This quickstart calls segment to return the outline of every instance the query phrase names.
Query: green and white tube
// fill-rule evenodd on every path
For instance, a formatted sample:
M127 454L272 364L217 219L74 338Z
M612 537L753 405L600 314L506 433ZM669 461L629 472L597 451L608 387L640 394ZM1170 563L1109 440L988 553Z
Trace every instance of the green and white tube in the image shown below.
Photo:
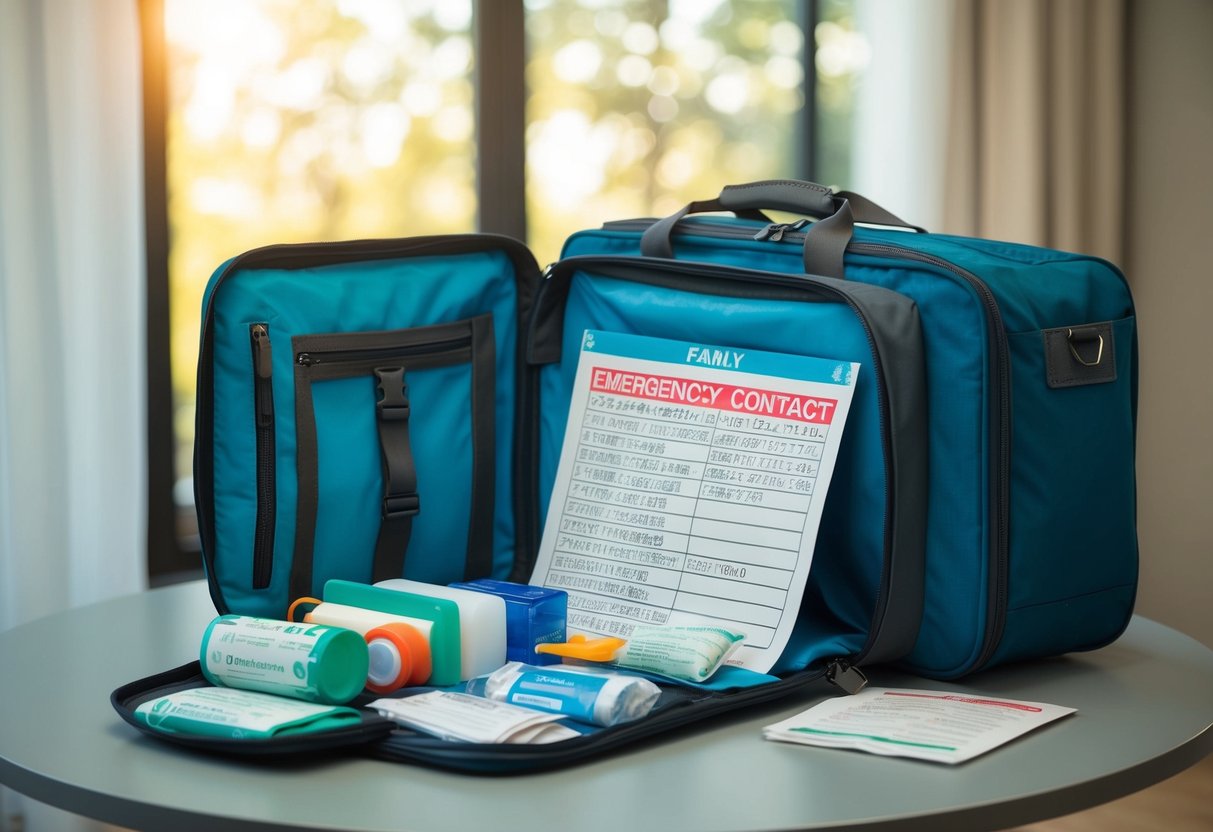
M342 704L351 700L361 692L366 682L368 669L368 650L364 639L355 631L343 628L234 615L216 617L207 627L201 642L200 661L204 675L213 685L258 691L326 704Z

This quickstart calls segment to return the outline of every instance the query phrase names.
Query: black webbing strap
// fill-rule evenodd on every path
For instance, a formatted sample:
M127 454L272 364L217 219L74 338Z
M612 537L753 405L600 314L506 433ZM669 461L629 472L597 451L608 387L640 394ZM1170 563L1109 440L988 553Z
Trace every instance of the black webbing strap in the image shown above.
M840 199L834 214L811 224L806 231L803 255L803 261L806 274L822 275L838 279L845 279L844 266L844 257L846 249L852 237L854 223L853 216L848 200Z
M409 439L408 426L410 407L404 382L404 367L384 367L373 370L378 382L377 421L381 450L383 477L382 519L375 550L372 571L372 581L402 577L406 551L411 533L412 519L420 510L416 470Z

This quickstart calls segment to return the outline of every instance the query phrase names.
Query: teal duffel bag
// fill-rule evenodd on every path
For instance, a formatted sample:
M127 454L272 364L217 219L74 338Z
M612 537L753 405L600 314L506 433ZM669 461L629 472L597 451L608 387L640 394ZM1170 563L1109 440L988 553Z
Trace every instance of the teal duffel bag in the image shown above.
M564 255L602 251L734 264L774 271L821 274L886 288L915 300L921 316L926 359L930 438L925 600L918 642L904 664L924 676L953 678L1007 661L1095 648L1114 640L1128 623L1135 599L1138 565L1135 517L1135 430L1138 363L1136 321L1127 281L1115 266L1093 257L1002 242L925 233L857 195L796 181L769 181L725 188L717 199L692 204L670 218L615 222L570 238ZM773 224L750 218L688 217L696 212L780 210L818 219Z
M1098 647L1116 638L1131 615L1137 579L1134 464L1137 328L1125 279L1113 266L1094 258L1009 244L922 233L862 198L805 183L778 181L739 186L667 218L617 221L571 236L559 262L542 273L524 245L504 237L473 235L267 247L236 257L217 270L205 294L199 370L195 489L207 577L216 610L281 618L294 598L320 595L329 578L366 582L400 576L440 584L486 576L527 582L534 567L556 477L583 333L599 331L858 363L860 370L795 627L775 667L710 688L667 686L650 716L543 749L450 743L398 729L372 746L376 756L468 771L516 772L569 765L714 715L791 695L824 678L852 691L864 681L855 668L893 661L928 677L953 678L1008 661ZM167 688L204 683L193 665L125 688L119 712ZM295 747L274 739L223 741L224 753L279 753ZM816 218L774 223L761 212L769 208Z
M1115 267L1095 258L1005 243L860 226L853 222L906 225L865 200L805 183L779 181L726 188L719 199L692 205L675 217L612 222L569 238L564 257L645 257L780 273L841 273L849 284L879 286L915 301L922 321L929 434L929 483L925 488L926 584L921 627L907 665L921 674L950 679L1005 661L1097 647L1114 639L1130 618L1136 587L1135 476L1136 324L1127 283ZM493 330L495 407L470 406L474 361L409 372L410 400L452 410L418 436L459 432L444 447L440 477L428 476L403 572L425 580L452 580L483 574L526 580L536 547L560 429L553 372L526 355L541 278L528 251L510 240L475 235L452 238L277 247L240 257L218 274L208 297L199 380L198 501L208 573L218 608L279 614L288 597L315 591L321 578L399 574L395 560L371 570L385 508L374 404L340 392L370 382L336 379L312 383L318 423L349 425L357 450L321 442L320 469L349 465L364 472L336 497L296 484L295 380L302 372L283 336L341 330L379 331L489 319ZM254 370L253 324L264 323L272 345L273 383ZM827 517L823 532L843 540L868 501ZM305 312L274 310L280 296L324 311L325 320L307 323ZM277 415L274 432L250 412L253 390ZM821 219L772 224L756 213L766 207ZM881 536L889 548L906 533L882 511ZM761 322L723 340L749 345L770 327ZM433 527L428 505L444 506L443 532ZM689 217L696 211L737 210L739 217ZM441 559L415 554L435 546L449 552ZM466 523L452 522L450 506L466 512ZM437 394L463 390L458 406ZM530 420L557 412L540 430ZM392 274L422 278L395 286ZM306 476L309 440L300 458ZM225 313L230 295L238 311Z
M592 232L570 243L571 254L542 273L523 244L500 236L474 235L272 246L235 257L214 273L204 299L195 450L195 492L208 583L217 611L284 619L294 599L321 596L331 578L363 583L401 576L438 585L483 577L529 581L555 482L584 335L594 331L677 344L691 342L796 361L824 357L835 374L858 364L832 479L821 503L811 442L769 450L790 460L761 472L759 463L722 461L652 479L653 493L678 489L684 504L706 498L750 537L725 541L706 532L633 535L624 518L591 557L618 582L629 580L628 605L669 592L671 573L691 571L690 539L729 550L696 556L688 583L704 580L703 566L757 550L763 520L808 496L823 510L803 594L786 594L788 641L767 673L734 668L709 685L664 685L657 707L647 718L542 748L453 743L399 729L373 747L377 756L471 771L522 771L568 765L718 714L791 695L825 679L850 692L865 684L861 667L901 660L913 646L922 614L928 431L923 337L915 301L881 286L725 264L615 254ZM115 691L115 707L134 725L133 708L168 689L206 684L195 663ZM593 509L656 527L667 519L636 507L648 484L631 475ZM223 753L274 754L301 750L298 739L189 741ZM780 592L778 569L768 561L736 586L751 595L750 610ZM652 459L615 460L606 451L594 473L607 485L613 464L635 474ZM678 445L683 433L661 425L652 444ZM746 500L765 500L763 489L784 490L750 517ZM352 730L349 742L366 742L378 725ZM692 522L720 523L695 507ZM786 517L776 536L797 537ZM316 742L341 743L343 735L316 737ZM569 606L570 624L586 608Z
M794 671L829 660L893 661L909 649L920 621L926 482L926 424L921 333L915 303L900 294L863 284L717 265L614 256L569 256L542 275L528 251L514 240L486 235L266 247L236 257L217 270L205 296L198 385L195 490L207 577L217 610L282 618L295 598L320 596L328 579L368 582L401 576L438 585L488 576L525 582L531 577L559 459L583 331L596 330L859 363L851 411L825 505L802 618L780 667Z

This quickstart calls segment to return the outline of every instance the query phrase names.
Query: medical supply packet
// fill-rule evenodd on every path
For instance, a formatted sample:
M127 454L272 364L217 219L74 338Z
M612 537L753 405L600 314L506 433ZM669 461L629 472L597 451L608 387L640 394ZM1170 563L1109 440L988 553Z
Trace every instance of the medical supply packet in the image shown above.
M618 652L612 663L618 667L648 672L680 681L703 682L711 678L728 659L742 647L745 636L722 627L689 625L664 627L648 625L639 625L634 628L628 641Z
M286 734L295 734L329 730L359 723L359 711L348 707L313 704L266 693L219 687L202 687L179 691L143 703L135 709L135 716L149 727L161 731L216 737L245 738L266 738Z
M313 757L331 752L342 752L382 741L395 729L395 724L371 711L353 706L326 706L258 692L213 687L203 674L199 660L182 665L119 687L110 694L111 705L126 723L143 733L174 745L204 752L265 758L277 758L298 754ZM207 700L206 708L220 714L231 709L234 700L251 701L245 694L267 697L281 718L278 729L266 731L264 726L237 731L222 724L190 731L179 730L175 721L138 713L154 708L156 702L168 698L180 709L181 703L198 703L200 695ZM293 725L285 708L299 715L313 706L329 713L314 719L306 716ZM216 703L215 696L226 698L227 704ZM254 711L265 708L260 704Z
M943 691L878 688L868 688L856 695L828 699L789 719L763 728L765 739L825 747L853 749L881 755L908 757L953 765L981 755L1039 727L1076 711L1072 708L1057 705Z
M490 675L468 682L467 693L556 714L587 724L609 727L642 718L649 713L660 697L662 690L654 683L639 676L597 669L566 665L538 667L512 661Z
M448 691L432 691L401 698L382 698L369 703L367 707L403 726L448 740L476 743L503 744L543 744L578 737L580 733L554 722L562 717L558 714L549 714L468 694Z

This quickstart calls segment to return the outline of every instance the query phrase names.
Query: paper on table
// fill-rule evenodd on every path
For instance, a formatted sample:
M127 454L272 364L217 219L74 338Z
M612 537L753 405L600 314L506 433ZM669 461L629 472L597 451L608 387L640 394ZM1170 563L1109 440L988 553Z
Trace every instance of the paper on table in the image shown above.
M1035 702L935 691L877 688L867 688L858 694L828 699L789 719L764 728L765 739L819 746L854 749L882 755L903 756L951 764L962 762L985 753L1051 721L1075 712L1074 708Z
M765 673L777 662L795 622L811 562L822 510L859 369L855 363L590 330L584 333L564 441L532 583L569 592L568 624L570 632L625 637L639 624L716 625L746 635L745 644L728 663Z
M367 706L385 717L407 727L445 739L479 743L537 744L555 742L579 736L578 732L553 722L562 718L560 714L548 714L467 694L445 691L432 691L427 693L400 698L384 698L373 701Z

